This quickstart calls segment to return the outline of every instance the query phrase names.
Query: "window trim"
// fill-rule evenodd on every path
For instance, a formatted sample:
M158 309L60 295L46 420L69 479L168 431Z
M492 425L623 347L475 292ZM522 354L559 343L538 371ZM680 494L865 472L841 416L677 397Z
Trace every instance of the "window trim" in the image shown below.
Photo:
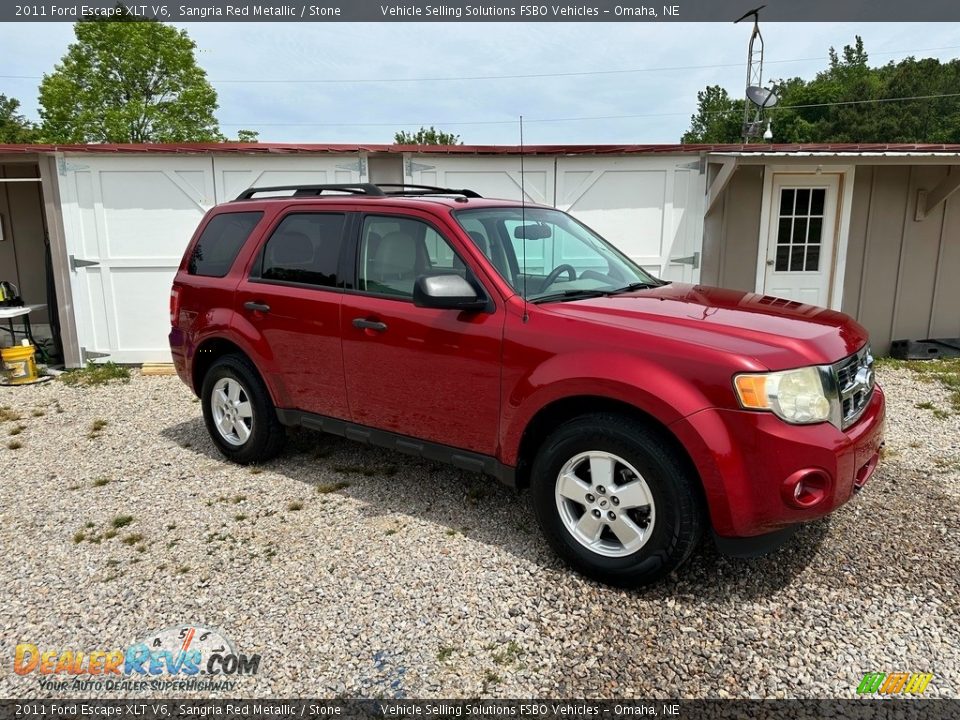
M357 211L356 216L354 258L354 268L352 282L353 288L344 289L345 294L357 295L414 304L412 296L408 298L390 294L374 292L359 289L359 275L360 269L363 228L367 217L396 218L421 222L439 235L453 251L455 255L463 264L466 270L465 279L472 284L478 293L478 297L486 300L487 308L481 312L495 313L495 304L492 299L492 295L465 259L462 253L448 235L433 222L420 216L402 213L386 213L379 211Z
M317 210L293 207L277 215L274 222L265 232L253 256L247 274L247 281L252 283L343 293L345 280L340 275L343 269L343 256L347 245L353 212L346 210L327 209ZM262 268L266 246L273 237L283 222L292 215L336 215L343 216L344 220L340 233L340 242L338 250L337 266L337 285L320 285L312 283L266 278L262 278Z

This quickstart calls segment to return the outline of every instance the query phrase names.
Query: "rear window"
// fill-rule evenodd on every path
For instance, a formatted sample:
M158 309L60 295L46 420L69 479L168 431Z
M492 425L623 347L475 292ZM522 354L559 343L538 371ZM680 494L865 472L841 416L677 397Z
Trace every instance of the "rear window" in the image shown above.
M222 213L211 219L202 233L191 254L188 264L188 273L194 275L216 277L222 277L226 275L244 244L264 214L258 211L250 212Z

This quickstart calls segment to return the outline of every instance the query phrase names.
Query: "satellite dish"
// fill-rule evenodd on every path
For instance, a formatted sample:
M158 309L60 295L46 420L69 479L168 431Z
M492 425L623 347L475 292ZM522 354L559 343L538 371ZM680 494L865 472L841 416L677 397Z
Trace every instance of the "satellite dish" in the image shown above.
M746 94L748 99L759 108L772 108L778 103L779 99L777 95L772 90L757 86L749 86L746 90Z

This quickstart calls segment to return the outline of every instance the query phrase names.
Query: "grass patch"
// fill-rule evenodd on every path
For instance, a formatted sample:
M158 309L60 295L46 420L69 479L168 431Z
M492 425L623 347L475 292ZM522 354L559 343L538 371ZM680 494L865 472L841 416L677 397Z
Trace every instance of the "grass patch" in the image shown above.
M395 528L391 528L391 529L386 530L385 534L388 536L394 535L399 531Z
M358 464L354 465L344 465L342 464L333 466L333 470L341 474L348 474L361 475L367 477L373 477L381 473L381 469L375 466L371 466Z
M943 420L949 418L951 414L950 412L938 408L933 410L933 414L935 418Z
M119 515L115 516L111 522L112 528L119 529L125 527L132 523L134 521L134 517L130 515Z
M19 424L12 427L7 431L10 436L15 436L20 434L26 429L27 429L25 425Z
M932 403L928 401L925 401L920 403L915 404L915 408L919 409L928 410L935 410L936 406Z
M32 410L31 415L34 417L41 417L45 416L45 411L41 409L37 408L36 408Z
M448 646L442 646L438 649L437 656L437 661L444 662L450 659L453 655L455 651L455 648Z
M94 438L99 436L104 428L109 424L107 420L98 417L91 422L88 437Z
M7 448L11 450L16 450L22 448L23 446L22 442L15 440L11 440L7 442Z
M74 544L79 544L83 542L86 538L86 534L83 530L73 533L72 540Z
M0 406L0 422L11 422L19 420L22 417L19 413L8 406Z
M491 670L485 670L483 678L483 688L485 692L490 686L498 684L501 682L500 676L495 672Z
M521 647L515 641L510 641L500 650L492 654L493 661L498 665L504 665L511 664L517 661L524 653Z
M127 535L122 539L122 543L128 546L132 546L137 544L141 542L145 537L141 534L137 533L132 533Z
M113 539L119 534L117 529L111 528L107 530L103 534L104 539Z
M290 502L287 506L287 511L294 512L302 510L303 506L302 502L298 500Z
M960 414L960 358L954 358L924 361L912 360L897 360L890 358L882 358L877 361L879 367L886 368L908 370L918 375L921 380L928 382L934 382L939 384L950 393L949 401L954 411ZM933 414L937 414L936 409Z
M247 519L249 517L245 514L241 513L238 513L234 515L234 520L238 522L241 522Z
M230 500L232 504L238 504L247 500L246 496L239 494L234 496Z
M80 489L81 486L78 484L71 484L73 485L68 485L66 489L72 491Z
M176 523L171 523L166 526L166 530L171 531L176 529L177 527Z
M93 487L103 487L110 483L110 479L106 477L99 477L94 479L92 483Z
M327 494L332 493L350 486L350 483L345 481L335 481L337 482L323 483L316 486L316 492L323 494Z
M68 371L60 375L59 379L67 385L77 387L88 387L105 385L114 382L130 382L130 373L129 369L111 362L105 363L88 363L84 368Z
M182 565L177 568L177 573L180 574L186 574L190 572L190 567L186 565Z
M249 469L250 474L253 475L261 474L263 471L262 467L256 466L251 466Z

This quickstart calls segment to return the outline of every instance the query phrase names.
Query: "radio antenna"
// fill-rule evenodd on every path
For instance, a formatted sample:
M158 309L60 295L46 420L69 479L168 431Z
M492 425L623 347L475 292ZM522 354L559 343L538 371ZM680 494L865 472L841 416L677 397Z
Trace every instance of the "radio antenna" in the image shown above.
M525 205L526 196L525 189L524 156L523 118L520 114L519 119L520 151L520 173L521 195L521 214L522 252L523 266L521 271L522 279L523 313L522 319L525 324L528 320L527 305L527 269L526 248L527 244L526 240Z

